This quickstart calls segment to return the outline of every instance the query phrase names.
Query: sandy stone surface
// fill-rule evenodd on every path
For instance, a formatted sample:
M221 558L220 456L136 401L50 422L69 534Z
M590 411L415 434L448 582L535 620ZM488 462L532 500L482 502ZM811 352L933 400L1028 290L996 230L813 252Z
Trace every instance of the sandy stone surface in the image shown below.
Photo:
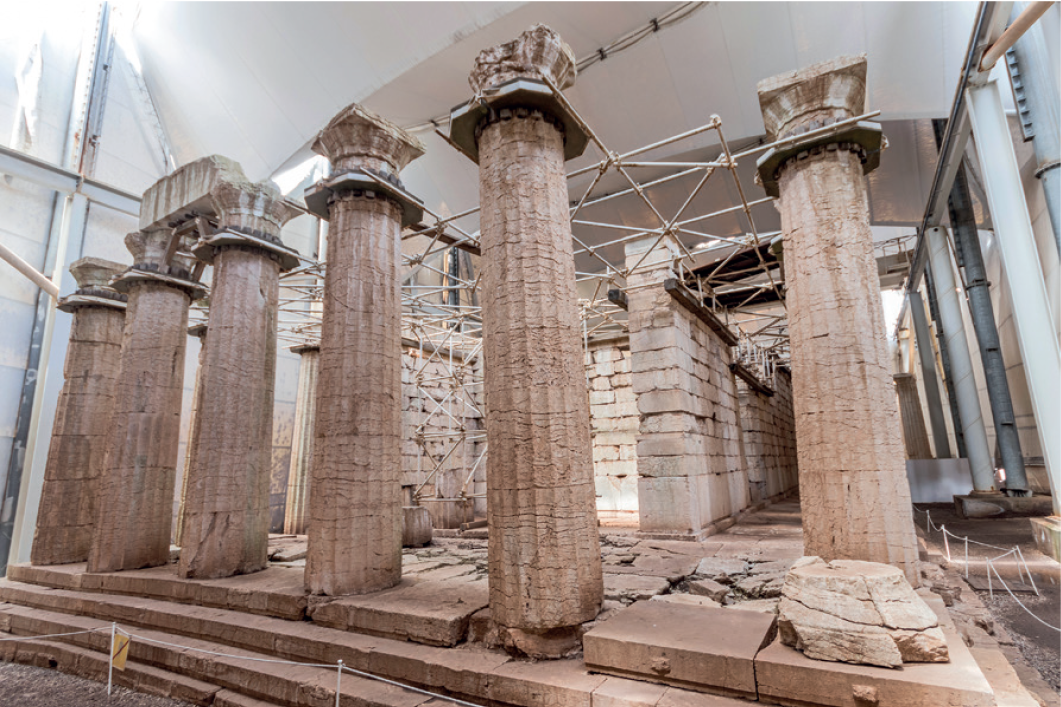
M479 143L485 380L489 450L487 461L491 613L499 625L535 634L577 625L598 615L603 591L597 529L588 401L581 345L561 132L537 112L514 112L510 119L484 125Z
M779 610L779 628L782 641L814 659L873 665L896 668L911 662L946 662L950 659L947 644L936 615L914 591L898 568L878 563L846 560L837 560L827 563L817 557L804 557L795 563L785 580Z
M85 561L88 556L97 503L98 480L103 470L119 369L120 350L125 317L124 302L105 300L97 304L73 305L71 327L64 368L64 384L57 404L55 424L49 449L31 556L32 563L42 565ZM81 291L91 292L91 288L104 286L109 278L125 270L124 266L95 259L82 259L71 267ZM88 274L78 263L93 271Z
M898 401L902 425L903 438L908 459L934 459L931 449L917 387L917 378L911 374L893 374Z
M122 344L113 416L107 448L107 464L99 483L99 504L89 561L90 571L111 571L165 564L169 558L184 369L189 296L183 289L153 281L142 281L131 285Z
M832 145L790 160L780 169L778 207L784 232L787 293L800 480L806 553L829 559L857 559L887 563L902 568L913 585L918 583L916 546L897 405L891 375L869 217L866 186L858 153ZM771 140L828 120L856 115L865 107L865 59L854 58L816 65L794 76L784 75L760 83L760 102Z
M309 493L309 550L306 568L306 584L311 593L333 595L366 593L395 585L401 579L401 390L400 205L372 190L348 189L332 195L329 205L328 265L324 288L324 306L317 392L314 450ZM395 174L423 152L419 142L384 120L355 105L341 111L322 132L313 149L327 156L336 171L364 167Z

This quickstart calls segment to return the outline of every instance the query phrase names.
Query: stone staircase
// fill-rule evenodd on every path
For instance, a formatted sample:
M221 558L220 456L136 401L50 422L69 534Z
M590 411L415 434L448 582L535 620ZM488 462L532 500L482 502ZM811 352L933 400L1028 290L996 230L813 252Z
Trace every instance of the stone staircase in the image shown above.
M226 707L331 707L334 703L338 661L351 668L403 684L485 705L530 707L742 707L747 701L586 672L582 658L535 663L511 660L506 654L466 644L458 648L436 647L320 626L314 623L142 597L52 587L0 579L0 631L17 637L93 631L41 641L0 641L0 659L28 663L105 681L111 621L133 635L127 671L115 674L119 684L188 701L193 704ZM341 707L443 707L451 702L351 674L343 674L340 701Z

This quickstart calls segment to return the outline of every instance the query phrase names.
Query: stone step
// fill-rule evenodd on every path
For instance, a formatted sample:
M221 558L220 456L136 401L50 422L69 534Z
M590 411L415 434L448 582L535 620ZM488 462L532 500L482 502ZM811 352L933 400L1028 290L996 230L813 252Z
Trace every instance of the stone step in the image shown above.
M148 688L152 679L165 675L162 671L176 673L201 683L226 689L250 699L287 707L318 707L335 704L336 668L281 663L271 656L202 640L176 636L147 629L132 629L127 670L137 663L142 675L144 667L159 669L158 673L136 682ZM99 629L95 632L52 638L53 655L60 656L59 648L80 650L73 659L75 667L81 657L90 665L93 652L105 677L110 636L109 622L10 605L0 610L0 628L15 636L47 635ZM429 701L431 697L396 686L347 674L342 677L340 705L351 707L418 707ZM14 647L6 650L41 652L35 641L7 641L0 645ZM247 704L244 698L229 698L236 704Z
M759 651L773 640L776 634L776 617L770 614L657 601L640 601L587 633L583 638L586 665L589 669L609 674L655 681L688 688L756 699L758 695L754 662Z
M441 648L335 630L304 621L296 622L221 609L183 605L159 600L73 591L0 580L0 614L0 629L5 630L6 617L18 617L24 627L34 617L48 617L51 624L32 633L62 632L61 624L79 626L78 621L92 621L94 626L115 621L124 626L165 632L174 644L189 645L190 640L202 640L226 647L217 651L248 650L279 659L334 665L341 658L349 667L429 690L458 696L471 701L528 707L741 707L745 702L663 686L651 686L623 678L589 674L581 658L534 663L515 661L503 653L465 645L458 648Z
M104 683L108 680L107 654L97 651L49 640L17 641L6 640L0 643L0 660L58 670L64 673ZM195 705L217 705L217 695L222 691L220 687L176 673L141 664L128 662L124 671L113 671L113 683L142 693L179 700ZM276 707L271 703L262 703L261 707Z
M254 574L215 580L191 580L178 578L174 566L110 573L86 573L84 563L50 566L11 565L8 576L13 581L71 590L143 597L293 620L308 619L328 627L438 646L453 646L465 640L471 615L488 604L488 586L486 581L460 576L468 571L465 566L444 567L429 576L404 578L398 586L367 595L343 597L309 597L304 589L302 571L294 568L272 567ZM440 572L456 575L448 578L439 576Z

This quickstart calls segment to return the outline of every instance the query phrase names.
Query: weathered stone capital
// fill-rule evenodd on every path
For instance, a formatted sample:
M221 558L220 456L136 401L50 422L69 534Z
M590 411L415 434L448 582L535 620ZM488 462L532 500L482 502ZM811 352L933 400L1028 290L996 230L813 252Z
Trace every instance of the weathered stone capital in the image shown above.
M254 183L243 180L220 179L211 191L211 199L220 229L230 229L243 233L251 234L280 242L280 233L284 224L299 214L298 210L288 204L275 184L270 180Z
M319 134L312 147L313 151L327 158L331 163L336 173L360 169L366 169L396 176L408 164L424 154L425 148L417 138L392 123L355 103L343 109L331 120Z
M69 269L78 285L76 292L59 300L57 308L65 312L71 312L80 307L105 307L125 309L127 297L110 286L111 281L126 271L127 266L119 263L94 257L84 257L72 263Z
M110 281L117 277L126 270L127 266L116 262L94 257L84 257L73 262L69 269L76 281L80 290L86 290L108 288Z
M318 353L320 350L320 342L314 343L302 344L289 347L289 349L292 353L301 354L309 352Z
M854 117L864 112L866 97L866 54L843 56L796 71L789 72L760 81L757 88L768 139L772 141L810 130L834 122Z
M526 78L542 81L546 78L562 90L573 84L577 74L574 54L571 49L554 30L543 24L536 24L513 40L481 51L477 58L468 82L477 95L514 79Z
M133 268L153 272L166 272L168 251L173 233L167 229L153 229L142 231L135 231L127 234L125 238L125 244L133 257Z

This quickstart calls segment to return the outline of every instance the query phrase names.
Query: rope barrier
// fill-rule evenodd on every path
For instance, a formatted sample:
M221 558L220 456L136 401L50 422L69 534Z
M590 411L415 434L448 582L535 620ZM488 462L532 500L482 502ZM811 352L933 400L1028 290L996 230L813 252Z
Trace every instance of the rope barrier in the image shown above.
M948 561L951 561L948 537L963 541L965 545L965 552L964 571L967 579L969 570L968 543L1001 551L1004 553L992 558L985 557L984 559L988 567L988 583L990 596L994 596L992 572L1006 591L1026 613L1045 626L1061 633L1061 628L1049 624L1033 612L1018 599L1002 577L993 563L998 561L1010 555L1014 555L1017 560L1017 569L1022 582L1024 577L1021 571L1022 567L1036 596L1041 596L1035 584L1029 567L1019 546L1015 545L1009 550L1001 547L977 541L965 536L959 536L947 530L944 525L936 526L932 521L929 509L922 510L913 505L913 510L925 514L926 518L925 531L930 534L933 530L942 533Z
M346 665L341 659L335 664L322 664L231 654L154 639L134 633L113 622L110 626L80 631L54 634L1 638L0 642L13 641L38 641L85 634L105 632L112 634L112 645L114 633L120 632L132 640L183 650L187 650L218 657L265 663L327 669L337 668L336 703L338 707L341 691L341 679L344 671L363 678L376 681L433 698L437 698L465 707L483 707L477 704L409 685L377 675L352 668ZM113 665L109 660L108 681L108 694L110 694L112 669Z

